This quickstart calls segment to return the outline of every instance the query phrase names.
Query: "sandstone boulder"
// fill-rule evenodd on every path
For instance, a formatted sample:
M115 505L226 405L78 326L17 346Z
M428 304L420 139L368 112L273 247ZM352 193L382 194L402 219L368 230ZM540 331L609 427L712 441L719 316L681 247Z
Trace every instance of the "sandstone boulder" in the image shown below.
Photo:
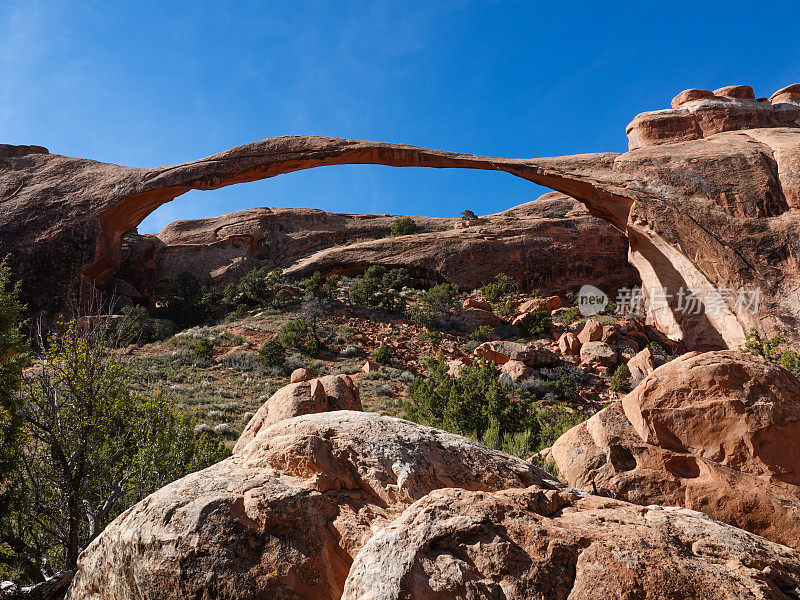
M652 373L655 369L654 357L650 348L645 348L630 359L627 364L631 374L631 380L634 385L638 384L641 380Z
M521 304L518 308L518 313L525 314L536 311L543 310L549 313L559 308L563 307L563 302L559 296L551 296L543 298L533 298Z
M382 370L382 365L373 360L368 358L362 367L361 371L366 374L366 373L370 373Z
M306 380L283 387L265 402L247 424L234 448L234 453L243 451L244 447L254 439L260 431L279 421L300 415L342 410L359 411L363 410L360 400L359 390L348 375L330 375L317 379Z
M595 342L602 341L603 335L603 326L597 319L591 318L586 321L586 322L578 334L578 339L582 345L590 342Z
M479 327L486 326L494 328L502 324L502 319L489 310L485 310L476 308L470 308L460 311L456 317L467 331L473 331Z
M492 306L489 302L483 301L473 297L467 297L463 302L462 307L465 309L477 309L490 312L493 310Z
M535 347L535 345L502 340L496 341L484 342L475 349L474 354L479 357L499 365L503 365L511 360L521 362L530 367L536 368L553 366L558 363L558 355L548 349Z
M595 486L628 501L644 505L655 504L676 505L704 512L715 518L786 545L800 548L800 382L781 368L747 354L731 351L684 355L658 368L624 398L561 436L549 451L548 458L556 463L560 474L569 484L588 490Z
M297 383L307 381L312 379L311 372L307 369L301 367L293 371L290 376L290 383Z
M581 364L591 367L605 367L610 368L616 366L618 359L618 355L614 348L605 342L593 341L582 344L580 351Z
M560 352L565 355L572 356L579 355L581 344L577 336L570 332L565 332L559 337L558 344Z
M489 598L524 600L536 598L580 600L651 600L702 599L706 600L789 599L800 589L800 553L686 509L653 506L645 508L610 499L533 487L495 492L477 492L454 489L437 490L407 508L394 522L376 532L357 554L346 582L342 600L396 600L400 598L466 600Z
M331 600L340 598L354 556L376 529L388 523L408 506L436 489L454 487L477 492L533 486L557 490L561 484L549 483L534 466L455 435L372 413L341 411L296 417L259 430L253 440L230 458L166 486L122 514L80 555L78 576L69 593L68 600L107 600L213 598L224 600L252 600L268 598Z
M504 383L516 383L529 378L533 374L532 369L527 366L524 362L517 360L510 360L503 364L500 371L500 381Z

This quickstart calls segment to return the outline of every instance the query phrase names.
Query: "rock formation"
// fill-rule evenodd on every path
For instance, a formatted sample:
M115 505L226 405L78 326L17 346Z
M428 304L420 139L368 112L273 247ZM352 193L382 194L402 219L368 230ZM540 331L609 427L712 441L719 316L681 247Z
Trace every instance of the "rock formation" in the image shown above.
M800 129L794 115L800 108L796 86L789 86L764 103L745 98L743 89L721 90L712 98L692 93L663 119L640 116L630 127L634 149L624 154L606 153L531 159L501 159L432 150L403 145L307 136L285 136L252 143L196 161L169 167L138 169L43 153L42 148L4 147L0 155L0 254L13 253L13 265L24 281L26 296L40 308L56 310L77 293L82 278L97 286L116 278L123 261L123 237L157 207L192 189L212 189L322 165L361 164L483 169L508 172L576 198L585 204L592 215L605 219L630 239L630 260L640 273L644 289L666 288L670 295L651 317L665 332L691 349L714 349L737 346L752 326L767 334L782 330L797 341L800 279L796 250L800 196ZM760 288L759 311L738 296L739 289ZM690 291L702 301L704 310L686 310L680 291ZM688 135L678 124L682 111L690 114L701 131Z
M792 599L800 583L800 554L692 511L654 506L644 508L609 499L533 488L493 492L477 492L449 489L435 491L413 505L387 527L375 533L357 555L345 585L343 600L448 599L499 598L514 600L537 598L580 600L670 600L677 599L738 600L748 598Z
M613 404L561 436L546 455L558 466L560 476L571 485L591 491L594 486L616 497L639 504L676 505L703 512L715 518L785 545L800 548L800 381L781 368L750 355L732 351L698 354L690 353L663 365L643 380L623 401Z
M643 507L583 493L556 482L530 464L458 436L373 413L340 411L297 416L268 425L264 420L248 428L250 438L240 441L232 457L162 488L119 516L80 556L78 571L67 600L108 600L212 598L245 600L266 598L327 599L540 598L664 600L687 596L714 599L791 599L800 591L800 552L684 509Z
M240 452L257 436L258 432L280 421L300 415L342 410L363 411L358 389L348 375L330 375L316 379L304 379L281 388L262 405L245 427L234 448L234 453Z
M449 280L468 290L492 281L500 271L512 276L526 289L568 290L586 284L614 290L638 281L638 275L627 262L627 239L606 222L590 215L580 203L562 194L550 192L537 200L482 219L479 225L457 229L460 219L413 217L421 233L390 238L391 223L398 217L387 215L347 215L311 209L251 209L215 218L173 222L156 235L128 234L123 240L123 260L116 278L121 288L138 300L152 299L154 291L182 271L190 271L201 281L221 285L237 280L249 270L263 266L283 268L287 275L308 275L318 270L324 273L357 274L372 264L407 268L416 280L430 285Z
M247 445L239 444L235 455L213 466L168 485L122 514L81 555L78 575L67 598L75 600L154 598L173 600L192 598L245 599L286 598L321 600L340 598L353 558L373 532L433 490L452 487L474 491L490 491L534 485L553 490L561 484L547 482L534 466L458 436L373 413L343 411L300 416L260 429Z

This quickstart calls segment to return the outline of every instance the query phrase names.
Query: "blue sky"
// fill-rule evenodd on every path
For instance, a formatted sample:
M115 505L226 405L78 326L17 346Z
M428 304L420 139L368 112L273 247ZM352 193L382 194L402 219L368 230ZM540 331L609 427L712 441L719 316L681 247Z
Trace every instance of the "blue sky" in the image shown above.
M0 8L0 142L47 145L51 152L134 166L168 165L201 157L250 141L283 134L313 134L396 142L494 156L525 157L626 150L625 126L637 112L667 107L674 94L688 87L712 88L747 82L761 97L800 79L799 4L795 2L604 3L600 2L320 2L148 1L126 2L3 0ZM209 192L192 192L162 207L142 223L140 231L153 232L174 219L211 216L255 206L309 206L334 211L454 216L466 207L484 215L536 198L544 189L501 173L456 170L398 169L375 166L341 166L315 169Z

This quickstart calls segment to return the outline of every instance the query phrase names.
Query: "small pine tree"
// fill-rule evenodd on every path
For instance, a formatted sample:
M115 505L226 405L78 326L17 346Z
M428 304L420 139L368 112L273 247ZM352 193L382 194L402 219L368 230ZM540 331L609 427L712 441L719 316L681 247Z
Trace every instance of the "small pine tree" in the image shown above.
M462 220L468 221L472 220L476 220L477 218L476 214L471 210L467 209L466 208L463 212L462 210L461 216Z
M391 224L391 237L398 237L413 234L417 232L418 228L414 220L409 217L404 217L396 220Z
M275 339L266 342L259 351L259 358L264 365L274 367L282 366L285 362L285 350L281 343Z
M611 391L620 392L629 392L631 385L631 373L629 367L625 364L621 364L615 371L612 377L610 387Z
M380 347L374 352L374 358L377 363L384 365L388 365L391 361L391 354L388 347L385 343L382 343Z

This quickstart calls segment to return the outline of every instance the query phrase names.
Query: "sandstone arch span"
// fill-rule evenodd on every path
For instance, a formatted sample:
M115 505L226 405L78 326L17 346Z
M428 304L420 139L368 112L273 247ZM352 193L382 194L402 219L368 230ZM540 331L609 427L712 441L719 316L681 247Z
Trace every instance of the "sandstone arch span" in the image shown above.
M714 294L714 289L756 285L764 289L766 313L753 315L725 300L727 313L681 314L672 301L656 317L657 325L690 348L705 349L739 345L747 328L757 326L766 332L795 324L799 302L792 293L799 287L791 240L796 238L796 200L800 195L796 168L800 130L787 128L760 129L757 136L742 132L723 132L700 139L637 149L624 154L606 153L549 158L515 159L485 157L394 144L311 136L285 136L252 143L195 161L169 167L138 169L48 154L44 149L8 147L0 151L0 253L10 252L24 279L28 296L42 309L55 310L78 291L80 278L102 283L119 268L121 238L157 207L192 189L209 190L319 166L343 164L379 164L402 167L463 168L503 171L572 196L628 236L631 242L630 260L639 271L646 287L691 288ZM780 280L782 289L771 289Z

